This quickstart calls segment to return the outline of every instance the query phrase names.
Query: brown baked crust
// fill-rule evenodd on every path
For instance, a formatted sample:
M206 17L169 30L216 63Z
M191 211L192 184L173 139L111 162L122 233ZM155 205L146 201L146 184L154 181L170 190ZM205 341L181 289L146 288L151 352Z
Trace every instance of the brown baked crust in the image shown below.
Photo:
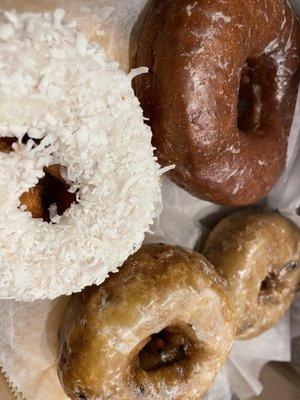
M8 154L12 151L12 147L13 143L17 140L15 138L7 137L1 137L0 140L0 152L2 152Z
M37 185L29 190L28 192L24 192L20 197L20 202L21 206L25 207L26 211L30 212L33 218L43 218L44 214L44 210L42 198L43 192L43 190L41 186Z
M178 184L197 196L226 205L244 205L253 203L266 195L279 177L285 165L288 133L291 125L299 79L300 26L286 0L219 0L195 2L188 0L153 0L145 21L139 43L136 66L149 66L149 73L136 77L133 86L153 130L153 141L160 162L163 166L175 164L176 168L169 172L171 178ZM241 108L238 116L238 103Z
M217 271L225 278L234 303L237 320L237 338L242 339L247 339L257 336L277 323L290 306L295 295L300 279L300 232L292 223L275 212L267 212L260 210L245 210L231 215L220 222L211 233L205 245L204 254L213 264Z
M65 319L60 331L60 346L58 372L62 384L68 396L72 399L85 399L144 400L178 400L199 400L209 389L217 372L229 353L235 332L234 314L231 307L231 301L218 275L204 257L194 252L182 248L165 245L152 244L145 245L125 262L119 273L112 275L99 287L93 286L72 297Z

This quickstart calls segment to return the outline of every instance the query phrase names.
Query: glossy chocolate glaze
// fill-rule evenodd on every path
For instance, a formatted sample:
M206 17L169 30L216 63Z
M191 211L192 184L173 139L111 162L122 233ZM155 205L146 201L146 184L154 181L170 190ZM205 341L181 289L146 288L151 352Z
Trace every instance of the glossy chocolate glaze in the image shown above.
M139 43L136 66L149 66L149 73L136 78L133 84L153 131L153 143L157 150L157 155L162 166L175 164L176 168L169 172L171 178L178 184L197 196L225 205L244 205L253 203L265 196L273 186L284 168L287 148L287 141L294 109L299 78L300 33L298 21L285 0L222 0L202 1L180 0L153 0L145 21Z
M125 262L119 273L112 275L99 287L95 286L85 289L82 293L73 296L60 332L59 376L65 391L71 399L158 400L200 400L211 386L215 376L228 355L235 332L235 322L230 298L222 282L210 263L202 256L194 252L177 247L165 245L152 244L145 245Z

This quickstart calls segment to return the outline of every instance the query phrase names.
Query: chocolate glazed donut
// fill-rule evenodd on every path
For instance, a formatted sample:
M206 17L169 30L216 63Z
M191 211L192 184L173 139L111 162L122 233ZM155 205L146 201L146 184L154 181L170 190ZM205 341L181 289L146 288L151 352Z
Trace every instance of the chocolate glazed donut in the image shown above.
M154 136L153 141L160 163L164 165L175 164L175 169L169 174L175 182L197 196L225 205L244 205L253 203L265 196L275 183L284 168L288 136L295 104L299 75L300 32L299 23L285 0L217 0L192 2L188 0L153 0L142 29L136 62L136 66L149 66L149 73L135 78L134 89L144 109L145 116L149 117Z

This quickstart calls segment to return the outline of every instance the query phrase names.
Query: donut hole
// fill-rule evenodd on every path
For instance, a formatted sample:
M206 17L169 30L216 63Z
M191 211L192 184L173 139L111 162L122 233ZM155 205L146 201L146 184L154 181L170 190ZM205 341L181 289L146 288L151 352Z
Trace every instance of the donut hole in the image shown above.
M23 193L20 197L21 206L25 206L26 210L27 211L31 212L33 218L41 218L46 222L51 222L53 216L57 215L61 216L74 203L78 203L77 198L77 192L73 193L69 192L70 185L62 178L59 165L53 165L44 168L45 175L40 179L36 185L27 192Z
M274 271L269 272L269 273L262 282L260 288L258 298L259 302L266 301L271 301L276 303L276 299L277 295L283 292L286 288L286 280L289 274L293 273L299 266L299 262L294 260L286 263L282 266Z
M15 137L3 137L1 138L0 139L0 152L7 153L11 153L13 150L12 145L18 141L19 140ZM32 140L37 146L41 141L41 139L33 139L29 137L27 133L22 137L21 143L25 145L27 144L29 140Z
M262 116L262 89L258 81L255 66L255 60L249 58L242 69L240 83L238 98L238 114L237 123L238 129L244 132L253 133L257 132L260 128Z
M6 153L10 153L12 150L12 146L16 141L17 143L17 138L9 137L3 137L1 138L0 139L0 152Z
M37 145L39 145L41 143L41 139L37 139L29 137L30 136L26 133L23 137L21 141L21 143L26 145L27 144L29 140L31 140Z
M53 165L44 168L44 177L40 179L36 185L20 196L21 206L25 206L26 211L30 212L33 218L41 218L46 222L50 223L53 215L63 215L66 210L74 203L78 203L77 198L77 192L73 193L69 192L70 185L62 178L59 165ZM18 141L18 139L13 137L2 137L0 140L0 152L7 153L11 153L13 150L12 145ZM30 139L37 145L41 142L41 139L31 139L26 132L20 143L26 145Z
M138 356L140 367L146 372L155 371L163 368L172 366L185 361L191 357L193 345L190 339L182 329L177 327L168 327L157 333L153 334L147 344L143 347Z
M81 388L76 387L74 392L75 392L74 394L76 395L76 399L79 400L86 400L90 397L89 396L85 394L85 390L84 390Z
M270 272L265 278L262 282L260 286L260 292L261 294L265 294L270 291L273 290L276 286L277 277L275 273L274 272Z
M260 302L266 299L270 298L270 297L277 286L278 280L278 275L273 271L271 271L264 279L261 283L259 294L259 300Z
M0 152L3 153L10 153L13 151L13 147L12 147L14 143L17 143L18 139L15 137L4 137L0 138ZM21 143L26 145L28 143L29 139L33 141L36 145L40 144L41 140L42 139L33 139L29 137L27 133L25 133L25 134L22 138Z

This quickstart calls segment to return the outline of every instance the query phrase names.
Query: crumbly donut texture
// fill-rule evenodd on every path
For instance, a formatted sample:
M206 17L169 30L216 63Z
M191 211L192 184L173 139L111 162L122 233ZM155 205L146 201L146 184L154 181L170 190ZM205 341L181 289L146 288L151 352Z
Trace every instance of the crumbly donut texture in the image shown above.
M218 371L227 357L231 347L235 332L235 319L230 298L221 279L215 271L212 265L200 254L175 246L153 244L145 245L125 262L119 273L111 276L99 287L93 286L72 297L59 336L59 358L58 371L61 382L70 399L157 400L201 400L211 386Z
M134 88L152 128L154 145L157 149L157 155L162 165L175 164L175 169L170 170L170 176L178 184L196 196L221 204L234 206L252 204L266 196L281 174L285 166L288 134L291 126L298 89L300 68L300 25L286 0L220 0L202 1L180 0L152 0L140 37L136 66L148 66L150 72L134 79Z
M155 161L151 144L151 129L144 124L141 108L131 89L131 79L139 70L127 75L120 70L117 63L108 61L103 48L93 43L89 44L83 34L77 31L74 23L63 23L64 11L59 9L52 13L41 14L6 12L0 13L0 137L18 138L12 146L13 151L0 153L0 298L23 300L50 298L80 290L85 285L102 282L110 271L116 271L125 259L141 245L144 236L157 212L157 206L160 202L159 166ZM70 191L77 194L78 204L73 204L60 216L52 212L51 224L35 218L20 205L20 196L36 185L44 175L44 168L55 163L64 167L66 181L70 186Z
M213 229L205 245L204 254L213 264L219 273L225 278L234 303L237 320L237 338L242 339L247 339L257 336L277 323L290 306L293 300L300 281L300 232L296 226L277 213L251 209L235 213L224 219Z

